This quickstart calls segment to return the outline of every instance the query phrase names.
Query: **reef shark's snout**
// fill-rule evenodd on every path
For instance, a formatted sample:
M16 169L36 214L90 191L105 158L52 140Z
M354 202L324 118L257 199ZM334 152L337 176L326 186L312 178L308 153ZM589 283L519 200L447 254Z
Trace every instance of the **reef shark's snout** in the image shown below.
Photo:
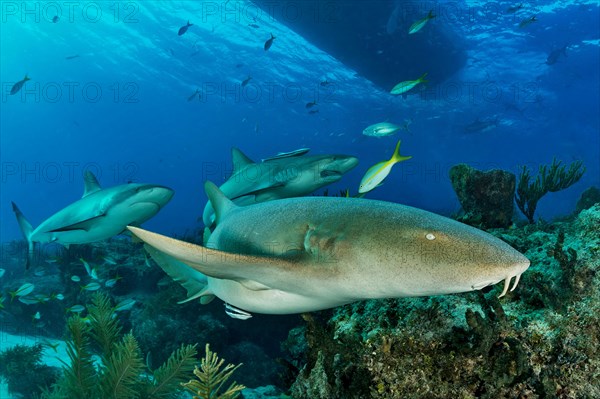
M341 179L342 176L358 164L358 158L352 156L342 155L334 155L329 158L320 161L318 169L320 178L324 184L335 182Z
M157 185L144 184L136 188L136 192L131 198L130 202L136 203L137 202L147 202L156 204L160 208L164 207L172 198L174 194L174 191L168 187Z

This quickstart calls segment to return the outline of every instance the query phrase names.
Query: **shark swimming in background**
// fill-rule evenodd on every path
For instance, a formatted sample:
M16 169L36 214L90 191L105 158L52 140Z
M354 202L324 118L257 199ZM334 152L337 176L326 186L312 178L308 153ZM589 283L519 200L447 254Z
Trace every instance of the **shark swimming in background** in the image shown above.
M28 268L33 256L34 242L46 243L57 242L67 247L71 244L83 244L107 239L124 231L128 225L139 225L157 214L160 209L169 202L175 192L169 188L157 185L133 183L102 189L96 178L91 172L87 171L84 178L84 193L82 198L64 208L51 216L34 229L13 201L12 206L23 234L28 243L29 252L27 263Z
M230 178L220 186L220 190L237 205L244 206L277 199L296 197L307 195L320 188L340 180L344 174L356 166L359 162L356 157L345 155L304 155L309 149L303 149L286 153L281 153L274 157L266 159L262 162L256 163L249 158L237 148L232 148L232 156L234 169ZM203 223L210 228L214 222L214 211L211 203L207 202L203 214Z
M319 197L292 198L266 202L247 207L238 207L210 182L206 182L205 190L216 211L216 227L205 247L177 240L134 227L129 227L133 234L145 242L151 255L164 270L188 290L188 300L198 298L205 304L216 296L225 302L227 315L243 320L251 317L251 312L270 314L289 314L321 310L367 299L439 295L473 291L504 281L501 297L517 286L520 276L531 264L526 257L496 237L472 227L426 211L394 203L353 198Z

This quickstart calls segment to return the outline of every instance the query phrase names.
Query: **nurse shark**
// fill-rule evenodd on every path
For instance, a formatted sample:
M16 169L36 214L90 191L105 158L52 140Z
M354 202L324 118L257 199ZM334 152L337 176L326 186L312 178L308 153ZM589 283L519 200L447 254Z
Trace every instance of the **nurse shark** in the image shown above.
M148 246L151 255L163 269L188 290L188 299L200 298L205 304L216 296L226 303L226 311L232 317L243 319L251 317L251 312L270 314L290 314L320 310L368 299L440 295L473 291L504 281L501 296L505 295L514 277L513 290L530 263L526 257L496 237L472 227L426 211L390 202L351 198L318 197L292 198L266 202L247 207L238 207L213 184L207 181L205 190L216 211L216 227L205 247L170 238L135 227L128 228Z

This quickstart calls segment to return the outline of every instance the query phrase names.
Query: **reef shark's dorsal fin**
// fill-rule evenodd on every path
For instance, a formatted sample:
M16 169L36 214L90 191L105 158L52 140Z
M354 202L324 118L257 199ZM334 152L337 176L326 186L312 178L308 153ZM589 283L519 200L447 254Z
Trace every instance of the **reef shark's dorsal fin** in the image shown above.
M235 174L247 166L254 164L255 162L245 155L242 151L237 148L233 147L232 150L233 173Z
M101 187L95 176L92 172L88 170L88 171L85 172L84 179L84 193L82 197L83 198L91 194L100 190L101 190Z
M223 217L233 209L237 207L231 200L227 198L223 192L213 183L208 180L205 184L205 191L212 206L215 212L215 223L219 224Z

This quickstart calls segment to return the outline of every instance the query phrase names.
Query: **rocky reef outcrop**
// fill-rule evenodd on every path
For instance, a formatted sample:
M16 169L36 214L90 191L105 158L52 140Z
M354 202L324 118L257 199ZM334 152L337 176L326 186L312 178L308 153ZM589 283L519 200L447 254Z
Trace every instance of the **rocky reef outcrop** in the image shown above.
M545 224L529 225L523 228L498 229L491 232L526 254L532 262L530 269L524 273L516 290L503 299L497 299L499 287L490 291L438 297L396 299L359 302L316 315L307 316L303 334L291 334L286 345L291 348L308 346L301 369L291 391L293 398L361 398L391 399L399 398L600 398L600 251L600 204L583 211L573 221Z
M514 174L503 170L480 171L466 164L460 164L452 167L449 173L451 182L465 213L458 218L463 222L470 225L486 228L494 228L507 227L511 225L514 207L513 202L516 184L516 178Z

